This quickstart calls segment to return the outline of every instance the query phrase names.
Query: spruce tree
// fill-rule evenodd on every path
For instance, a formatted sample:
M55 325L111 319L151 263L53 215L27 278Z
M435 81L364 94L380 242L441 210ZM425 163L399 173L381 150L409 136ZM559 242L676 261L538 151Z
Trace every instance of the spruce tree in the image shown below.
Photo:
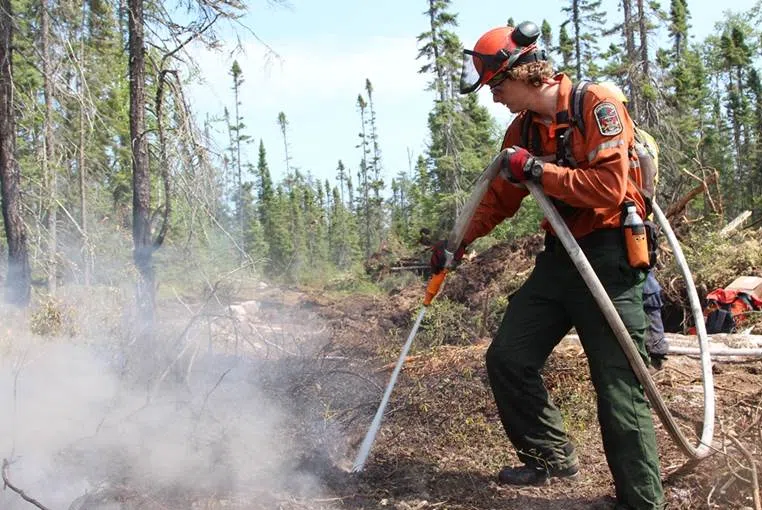
M369 214L374 237L378 242L383 236L384 214L382 192L384 189L384 181L382 175L382 168L381 153L376 121L376 112L373 100L373 88L369 79L366 79L365 89L368 97L368 111L369 115L367 121L370 131L370 167L372 170L372 177L369 184L372 191L372 195L370 201Z
M630 113L633 118L639 118L640 90L639 81L634 74L638 58L636 50L635 37L635 18L632 0L621 0L623 15L623 23L621 24L622 34L622 41L624 42L625 56L622 60L621 64L627 71L625 79L626 83L625 90L629 98L629 109Z
M325 213L323 207L323 199L322 186L308 182L303 186L304 206L304 217L306 241L306 260L309 267L313 274L319 274L325 270L328 259L328 241L325 221L326 223Z
M148 152L148 139L146 135L146 101L145 88L146 84L144 18L144 0L128 0L129 18L129 72L130 94L130 139L135 141L132 145L133 237L133 258L138 271L137 294L137 304L142 327L141 336L152 335L155 301L155 276L152 258L155 248L150 225L151 188L150 183Z
M570 76L574 76L575 71L574 58L575 45L566 28L567 22L561 25L559 32L559 43L557 49L560 56L560 63L559 70L564 73Z
M437 92L437 100L429 116L429 131L431 139L428 152L432 165L432 184L438 199L438 219L443 229L452 224L469 192L469 187L474 175L480 173L496 149L495 145L493 121L485 109L479 106L475 95L459 96L454 93L459 78L462 52L462 45L451 29L457 25L457 16L448 12L450 0L430 0L428 12L429 30L419 35L418 39L423 45L417 58L426 60L419 72L434 74L431 88ZM481 135L477 137L468 136L473 130Z
M682 56L683 49L687 40L689 25L688 23L689 15L687 4L687 0L671 0L670 5L670 16L669 33L674 42L673 51L675 62L679 64Z
M543 19L541 27L541 43L543 47L549 55L553 49L553 41L552 28L549 22L545 19Z
M336 267L342 270L349 269L359 256L359 240L357 234L357 226L354 215L348 210L339 195L338 189L335 186L332 193L333 197L329 221L332 226L331 233L330 248L331 260Z
M305 268L304 263L307 255L306 244L306 237L303 202L304 198L301 182L295 179L288 190L286 195L287 203L288 232L291 239L292 250L290 259L287 262L287 271L286 275L290 281L298 282Z
M233 167L236 174L236 190L235 195L236 199L236 215L239 234L239 241L241 250L240 254L243 258L249 250L245 242L246 220L244 209L245 209L245 193L244 186L245 184L242 170L245 166L242 161L241 148L242 143L248 142L250 138L242 132L245 127L240 114L240 89L243 83L242 70L236 59L234 60L230 72L233 82L232 88L234 93L234 122L230 126L229 130L232 144L230 153L231 152L233 159Z
M45 265L48 289L51 294L55 295L57 288L58 223L57 219L58 205L58 175L59 171L56 162L54 131L54 118L53 103L55 99L53 89L53 68L51 42L50 12L51 6L49 0L41 0L39 5L40 15L40 34L43 82L44 114L42 165L43 190L44 196L43 220L47 231L47 241L46 245L47 257Z
M428 0L428 9L423 13L427 16L429 28L418 36L417 40L420 45L417 59L423 59L424 63L418 72L422 74L434 74L433 78L429 85L429 90L434 90L439 101L444 102L454 96L458 85L461 59L460 53L461 45L459 40L452 29L457 27L457 15L450 12L451 0Z
M288 126L288 121L284 112L279 112L277 119L278 124L280 128L283 139L284 152L285 172L286 177L290 179L291 173L289 150L289 145L287 132Z
M370 151L366 129L366 109L368 104L363 97L362 94L358 94L356 105L360 113L361 129L359 135L360 141L357 147L361 149L361 159L358 174L358 185L361 187L359 196L360 202L358 210L362 212L362 216L361 223L363 227L364 253L366 258L370 257L374 246L375 233L373 230L373 224L371 216L371 205L370 196L372 183L370 173L368 156L370 155Z
M601 9L601 0L568 0L569 5L561 10L566 13L573 32L575 78L580 81L583 77L593 79L597 78L599 72L595 59L597 55L597 42L603 34L603 27L605 23L605 14Z
M723 33L720 40L720 49L722 61L727 72L728 83L727 88L727 107L731 123L736 156L736 167L735 178L736 184L740 184L743 178L744 171L742 157L747 152L748 144L748 138L744 136L745 124L744 120L748 113L748 101L743 91L746 74L751 63L752 51L746 41L746 32L751 31L738 20L730 24Z
M290 195L282 185L277 187L269 211L269 218L266 228L266 233L269 244L269 254L268 269L271 277L289 279L297 257L297 248L293 231L294 226L299 224L298 218L294 222L294 211ZM297 207L297 215L299 214Z
M12 70L14 21L12 6L10 0L0 0L0 197L2 201L3 222L8 250L8 272L5 284L6 289L5 296L7 302L24 307L29 303L31 292L31 280L25 227L21 213L20 174L15 155L15 113L13 107L13 74Z

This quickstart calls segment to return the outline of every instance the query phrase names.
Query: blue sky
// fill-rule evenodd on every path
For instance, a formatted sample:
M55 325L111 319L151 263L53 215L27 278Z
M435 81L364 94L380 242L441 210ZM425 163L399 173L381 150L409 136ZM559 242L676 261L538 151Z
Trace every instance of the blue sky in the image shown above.
M191 53L200 67L202 83L189 87L190 104L198 118L221 116L224 107L233 108L232 78L228 75L233 59L237 59L243 71L244 82L241 93L242 115L246 134L255 139L246 156L254 165L260 138L264 141L272 176L279 181L285 170L283 139L276 121L278 112L283 111L289 121L288 134L291 165L318 178L333 180L339 158L355 174L362 155L356 146L361 125L356 103L358 93L363 93L366 77L372 82L384 176L387 183L400 171L407 171L410 153L414 160L425 151L427 139L427 116L433 104L433 93L425 90L429 77L416 73L423 62L417 61L416 36L427 29L427 0L291 0L287 7L273 5L265 0L252 0L249 13L241 21L258 36L239 28L236 35L229 30L221 32L223 51L212 51L193 46ZM481 34L513 17L516 21L548 19L556 32L563 18L561 7L568 3L564 0L536 0L532 2L510 2L494 0L452 0L452 12L459 13L457 33L465 47L471 47ZM715 1L689 0L691 34L696 40L705 37L722 16ZM480 100L488 107L500 125L507 125L510 116L504 107L492 103L488 91L480 91ZM730 0L723 3L723 8L738 12L751 8L758 0ZM617 0L604 0L609 22L621 18ZM216 129L219 146L225 145L228 136L220 122ZM242 51L233 52L240 39Z

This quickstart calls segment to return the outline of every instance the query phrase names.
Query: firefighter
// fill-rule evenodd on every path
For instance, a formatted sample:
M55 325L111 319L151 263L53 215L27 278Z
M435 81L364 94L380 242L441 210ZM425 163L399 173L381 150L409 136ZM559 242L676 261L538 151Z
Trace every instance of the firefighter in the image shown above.
M505 132L502 148L514 148L506 158L504 171L492 182L469 225L462 245L455 251L461 255L464 247L516 213L528 191L521 183L528 180L538 183L553 201L603 284L642 356L647 361L644 340L646 320L643 308L643 286L647 271L630 267L619 224L623 204L634 204L640 216L645 217L645 201L637 190L641 177L634 142L633 124L624 105L603 87L591 83L577 106L581 113L575 119L571 114L575 88L567 75L555 73L545 54L536 44L540 31L534 23L526 22L514 27L503 26L486 32L471 50L465 50L460 92L471 93L486 85L494 98L517 116ZM598 414L606 458L614 480L618 508L644 510L663 508L664 502L654 424L644 392L614 334L558 238L545 219L545 248L538 256L531 275L510 301L500 326L486 354L487 372L501 421L522 465L504 468L498 473L499 482L516 485L544 484L553 478L578 478L579 460L564 428L561 414L550 400L539 372L556 344L575 326L585 351L597 397ZM445 246L433 252L430 264L435 272L443 267Z

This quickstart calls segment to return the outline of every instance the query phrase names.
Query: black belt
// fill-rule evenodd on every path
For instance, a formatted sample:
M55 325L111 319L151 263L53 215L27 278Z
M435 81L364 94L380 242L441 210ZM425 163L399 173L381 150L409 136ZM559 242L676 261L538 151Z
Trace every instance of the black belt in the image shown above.
M613 229L602 229L594 231L578 239L577 243L583 251L605 245L620 246L623 242L621 230L617 228ZM547 232L544 241L544 246L546 251L563 250L563 245L557 237L549 232Z

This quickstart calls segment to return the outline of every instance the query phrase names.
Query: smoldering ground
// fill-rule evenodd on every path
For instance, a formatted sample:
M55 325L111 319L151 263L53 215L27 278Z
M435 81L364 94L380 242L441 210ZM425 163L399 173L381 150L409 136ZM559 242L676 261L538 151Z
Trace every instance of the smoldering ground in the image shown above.
M6 350L0 364L0 456L9 460L7 474L12 483L50 509L121 508L190 508L200 501L215 509L213 502L245 508L270 508L279 497L316 497L323 493L325 479L335 475L350 453L344 429L374 389L359 387L342 360L330 359L326 338L301 332L319 330L304 311L277 311L274 316L284 315L281 325L267 325L277 336L263 337L262 324L227 316L220 310L213 326L200 321L181 335L165 330L153 346L137 347L116 338L96 339L60 338L43 341L14 336L15 348ZM31 507L15 493L7 489L0 493L0 508L13 510ZM217 337L225 336L229 347L231 323L240 349L219 348ZM297 324L301 329L284 328L282 324ZM278 349L262 349L263 342Z

